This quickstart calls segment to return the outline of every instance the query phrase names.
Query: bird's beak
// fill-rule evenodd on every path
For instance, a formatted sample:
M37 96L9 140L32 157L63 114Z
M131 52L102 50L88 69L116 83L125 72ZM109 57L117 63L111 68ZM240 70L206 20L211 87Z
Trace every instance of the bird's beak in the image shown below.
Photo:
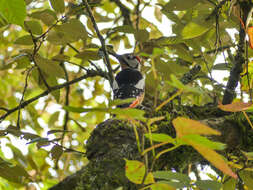
M116 58L120 61L122 59L121 56L122 55L117 54L114 52L108 51L108 53Z
M118 60L121 67L123 69L127 67L127 65L125 65L123 60L122 55L116 54L115 52L111 52L109 51L108 53L113 56Z

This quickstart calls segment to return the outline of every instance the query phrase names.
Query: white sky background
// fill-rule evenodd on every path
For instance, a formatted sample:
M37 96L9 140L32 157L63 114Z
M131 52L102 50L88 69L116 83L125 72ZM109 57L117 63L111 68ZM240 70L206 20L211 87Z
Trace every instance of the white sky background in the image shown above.
M142 13L142 16L153 23L158 26L158 27L164 35L165 36L171 36L172 34L171 27L170 27L172 23L171 21L167 19L167 17L163 15L162 19L162 23L159 22L155 19L154 14L154 9L153 7L149 7L147 6ZM30 146L25 144L28 142L23 139L14 138L14 137L10 135L10 139L12 144L20 149L24 154L28 154L28 146ZM213 71L212 74L213 78L220 83L225 84L223 80L224 77L228 77L229 76L229 72L225 71ZM11 150L7 145L6 147L6 143L9 143L7 139L2 138L1 141L1 148L5 155L5 157L9 159L13 157ZM124 49L124 46L122 42L119 49L117 53L121 54L126 53L128 53L132 51L132 49ZM100 29L106 28L108 27L112 27L112 23L98 23L99 30ZM48 126L44 123L42 119L39 121L45 130L45 133L43 134L46 138L46 133L50 130ZM0 129L5 129L10 123L7 121L5 121L0 124ZM216 63L224 63L224 59L222 55L221 55L217 57ZM48 109L47 111L52 113L61 109L60 108L59 106L55 106L50 109L50 112ZM32 129L32 128L28 126L22 131L25 131L35 133ZM230 33L232 38L234 41L234 36L235 30L232 30L228 32ZM105 100L106 99L102 96L97 98L98 102L100 102ZM133 36L129 35L130 37L130 42L133 46L134 44L134 40ZM129 5L130 9L133 6L124 0L121 1L126 5ZM94 38L93 43L100 45L99 39L95 39ZM87 18L83 16L82 15L81 20L82 22L86 23ZM204 179L209 179L202 171L201 177ZM104 86L106 91L110 88L108 83ZM38 106L43 104L43 98L39 100ZM91 93L84 94L88 99L90 95L91 97ZM104 65L101 61L100 66L104 68ZM213 172L209 169L204 169L209 172ZM152 1L152 5L155 5L156 2ZM84 92L90 91L89 90L89 89L84 90ZM48 161L46 162L50 162L50 165L52 165L52 162Z

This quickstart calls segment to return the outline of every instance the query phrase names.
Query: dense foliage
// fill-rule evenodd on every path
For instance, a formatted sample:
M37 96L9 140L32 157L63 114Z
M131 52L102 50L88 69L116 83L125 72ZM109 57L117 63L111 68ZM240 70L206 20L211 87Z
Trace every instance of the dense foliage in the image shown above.
M146 124L149 132L145 135L152 147L141 151L141 143L137 137L138 148L143 155L151 151L155 161L162 155L183 145L191 146L213 165L226 175L217 178L209 173L210 180L191 181L188 175L169 171L147 171L147 164L137 160L126 160L126 176L133 183L154 189L172 189L186 187L205 189L234 189L237 183L253 189L252 169L247 165L253 154L245 152L246 161L241 165L229 164L214 150L225 150L225 144L212 141L202 135L219 135L219 132L195 120L189 119L189 115L182 109L177 118L171 118L170 114L148 119L143 110L132 109L122 110L114 107L121 102L111 100L111 83L115 74L119 69L117 61L108 55L108 50L121 53L134 52L141 57L144 64L143 71L146 75L146 94L151 97L153 106L147 109L157 112L169 103L175 106L195 106L199 107L212 104L217 107L218 101L229 106L219 105L222 110L233 112L242 112L252 126L249 117L245 111L252 105L240 103L230 104L235 99L243 101L251 100L252 72L252 55L252 1L248 0L102 0L94 1L78 0L1 0L0 5L0 130L1 141L0 160L0 189L47 189L81 168L88 163L85 153L85 144L95 126L114 114L118 119L128 120L137 127L140 120ZM177 134L176 138L163 134L155 134L156 122L165 118L171 120ZM195 66L201 66L201 71L191 76L191 80L185 82L187 76ZM171 144L171 148L155 153L154 149L164 144ZM218 72L221 70L230 71L230 76L222 77L225 72ZM98 55L99 50L104 52L103 59ZM242 171L237 182L238 170ZM240 88L235 89L240 81ZM153 145L154 141L162 144ZM219 74L220 81L215 80ZM177 97L177 101L172 100Z

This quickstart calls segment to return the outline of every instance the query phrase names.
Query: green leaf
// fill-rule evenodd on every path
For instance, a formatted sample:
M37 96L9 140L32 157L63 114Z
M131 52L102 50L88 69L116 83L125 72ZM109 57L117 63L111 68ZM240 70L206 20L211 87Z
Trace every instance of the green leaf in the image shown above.
M171 0L162 8L166 11L181 11L189 9L193 7L199 3L201 1L199 0Z
M70 132L72 131L64 130L59 130L55 129L57 130L51 130L47 132L47 136L48 135L56 133L63 133Z
M222 186L222 184L216 181L206 180L199 180L201 181L196 181L196 183L195 183L197 187L198 187L202 190L220 190Z
M49 139L47 138L37 137L39 138L34 138L34 139L27 143L25 144L31 144L37 142L49 142Z
M135 30L132 26L128 25L122 25L124 26L119 26L114 28L113 30L118 32L129 33L134 33L135 31Z
M99 60L101 59L99 55L98 54L97 50L92 50L88 49L90 50L85 50L75 55L75 57L80 59L87 60Z
M152 139L153 141L162 142L169 142L174 143L175 141L176 140L171 137L165 134L161 133L152 133L150 138L150 134L145 134L145 137L149 138L147 139Z
M15 165L15 166L11 164L12 163L6 161L1 158L0 159L0 177L2 177L6 179L11 182L22 184L24 183L24 178L28 178L29 176L29 175L23 167L19 165Z
M138 30L134 32L135 39L140 42L143 42L148 41L149 37L149 32L147 30L143 29L142 30Z
M0 11L0 28L5 26L9 23L8 22L3 16Z
M63 153L63 151L62 147L58 145L54 145L51 150L50 153L52 157L52 159L57 160L59 160L60 157Z
M223 190L229 190L236 189L236 185L237 181L235 179L231 178L230 178L227 180L226 181L222 186Z
M128 118L137 119L143 121L147 120L146 119L144 116L145 112L143 110L128 108L123 109L119 108L114 108L116 109L102 107L92 108L73 107L69 106L64 106L64 109L71 112L81 113L84 112L93 112L91 111L98 112L102 112L107 113L114 114L120 119L130 119Z
M209 26L202 24L201 25L197 23L193 22L189 22L183 29L182 31L182 35L183 39L191 39L202 35L206 32L212 27L210 26Z
M57 120L58 121L60 113L59 111L55 112L50 116L48 123L49 127L55 126L54 125Z
M21 37L20 37L15 40L14 44L23 45L33 45L34 44L32 39L31 35L26 35Z
M169 45L178 44L183 42L182 38L177 36L171 36L167 37L162 37L156 40L155 43L159 45Z
M78 39L82 39L84 42L88 36L88 34L86 30L84 25L77 19L70 19L68 22L64 23L61 25L57 25L54 29L49 32L47 40L52 43L58 45L65 45L66 43L70 43L80 40Z
M30 58L29 60L28 56L24 56L20 57L15 60L17 63L17 65L15 69L22 69L27 68L30 64Z
M135 99L136 98L130 98L126 99L116 99L112 101L109 102L109 107L111 107L124 104L132 103Z
M220 150L224 150L226 147L226 145L222 143L218 142L216 142L212 141L205 137L195 134L190 134L192 135L187 135L183 136L182 140L187 139L191 141L192 142L196 142L194 143L202 145L211 149Z
M231 69L228 65L228 63L219 63L221 64L216 64L211 68L214 70L230 70Z
M151 190L177 190L175 188L170 186L170 185L162 183L156 183L154 184L153 184L150 186Z
M25 30L32 33L33 34L37 35L41 35L43 32L43 30L41 24L37 21L31 20L33 21L26 21L24 22Z
M153 171L154 178L159 179L167 180L168 181L181 182L182 187L176 187L179 188L188 187L190 184L191 180L187 175L175 172L169 171L155 171L154 173ZM176 186L174 186L171 184L174 188ZM178 185L180 184L175 184Z
M174 180L172 181L167 181L161 180L163 181L159 181L156 183L161 184L159 183L163 184L167 184L171 187L173 187L177 189L182 189L186 187L189 187L190 185L190 183L186 183L188 184L184 183L186 182Z
M171 49L176 51L176 53L180 58L189 62L193 62L194 61L191 51L186 48L183 44L176 44L172 46Z
M24 26L24 22L26 15L26 5L24 0L1 0L0 7L0 13L8 22L12 24L16 24L22 26L22 27Z
M53 57L52 56L52 60L56 61L60 61L61 62L66 61L66 62L70 60L70 57L62 54L59 54L57 55Z
M65 78L65 76L64 72L62 68L59 64L59 63L42 57L37 55L36 57L35 55L35 59L36 63L39 67L46 75L55 77L64 78Z
M48 26L50 26L54 24L56 22L57 18L57 17L54 11L47 9L46 9L42 11L33 12L31 15L31 17L38 19L39 19L45 24Z
M136 160L129 160L125 159L126 163L125 168L126 177L132 182L136 184L141 184L145 174L145 167L144 163L141 162ZM148 173L148 174L145 180L144 184L147 184L154 183L154 179L152 173Z
M65 9L64 0L49 0L52 7L57 13L64 13Z
M239 174L244 183L248 188L249 189L253 189L253 173L252 171L248 171L245 170L241 171L240 170Z

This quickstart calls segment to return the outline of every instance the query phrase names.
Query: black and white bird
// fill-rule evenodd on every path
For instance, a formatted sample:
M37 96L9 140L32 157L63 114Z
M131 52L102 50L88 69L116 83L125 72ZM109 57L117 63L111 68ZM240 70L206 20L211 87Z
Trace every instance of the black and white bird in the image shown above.
M141 72L141 61L139 57L131 53L120 55L113 53L110 52L110 54L117 58L121 66L121 70L116 76L114 81L113 82L113 91L114 99L119 99L136 98L136 100L129 104L120 105L117 107L126 108L124 107L129 107L133 108L139 106L144 98L145 82L145 77Z

